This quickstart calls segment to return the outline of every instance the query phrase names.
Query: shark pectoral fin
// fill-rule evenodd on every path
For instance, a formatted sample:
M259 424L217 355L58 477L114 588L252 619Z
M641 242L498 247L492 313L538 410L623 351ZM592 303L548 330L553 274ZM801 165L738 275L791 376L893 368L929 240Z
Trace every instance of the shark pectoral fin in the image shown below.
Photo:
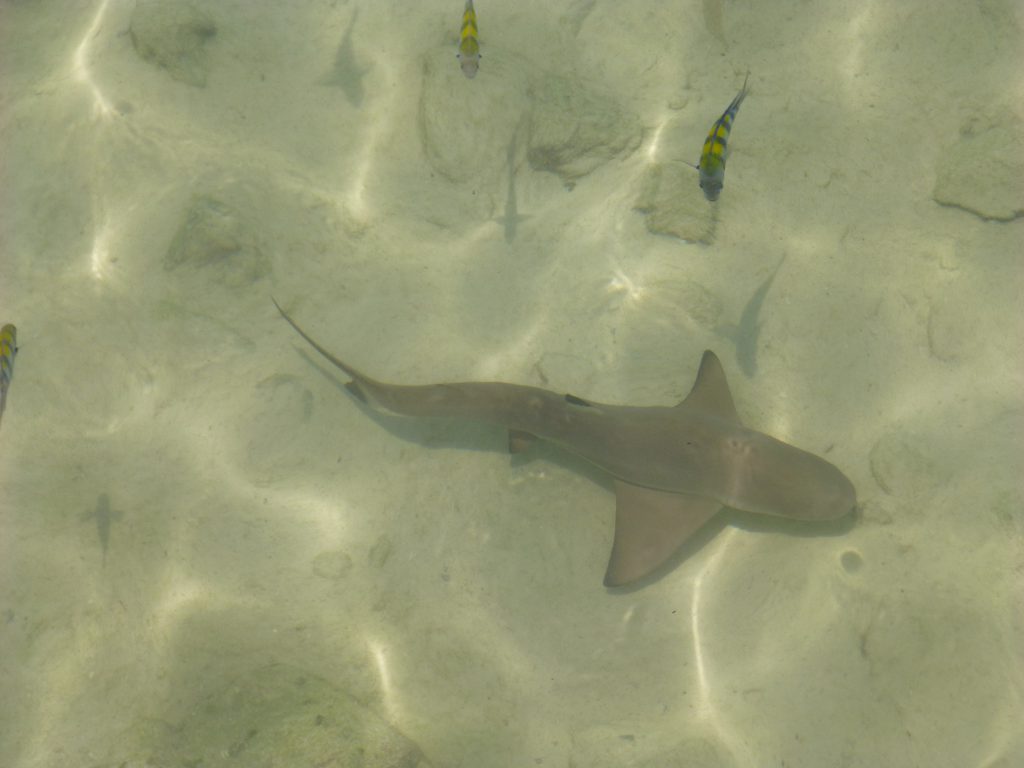
M614 542L604 581L606 587L615 587L631 583L651 573L672 556L682 544L722 508L719 502L709 499L654 490L615 480L617 503Z
M518 454L527 451L537 439L536 436L530 433L513 429L509 429L508 434L508 449L510 454Z

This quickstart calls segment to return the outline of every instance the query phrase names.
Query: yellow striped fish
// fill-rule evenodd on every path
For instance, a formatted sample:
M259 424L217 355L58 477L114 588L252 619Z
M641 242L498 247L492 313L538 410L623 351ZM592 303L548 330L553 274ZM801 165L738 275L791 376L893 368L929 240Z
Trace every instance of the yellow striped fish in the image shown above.
M13 373L14 358L17 352L16 339L16 329L14 325L6 324L0 331L0 422L5 408L8 389Z
M476 75L481 57L476 16L472 0L466 0L461 27L459 48L457 56L460 61L460 66L466 77L472 79Z
M717 201L724 184L724 177L727 154L727 145L733 122L742 102L748 94L747 81L749 77L749 71L741 90L722 115L713 125L703 146L698 168L701 188L708 201Z

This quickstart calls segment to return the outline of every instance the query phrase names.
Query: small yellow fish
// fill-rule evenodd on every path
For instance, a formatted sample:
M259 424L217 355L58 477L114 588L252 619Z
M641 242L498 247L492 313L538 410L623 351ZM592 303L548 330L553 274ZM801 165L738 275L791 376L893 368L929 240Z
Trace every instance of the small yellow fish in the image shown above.
M16 329L14 325L6 324L0 331L0 421L4 412L8 390L13 373L14 358L17 352L16 337Z
M466 0L461 27L459 49L457 55L460 61L460 66L466 77L472 79L476 75L481 57L476 16L472 0Z
M748 94L747 81L749 77L749 71L741 90L722 115L713 125L703 146L698 168L701 188L708 201L716 201L723 187L728 141L733 122L742 102Z

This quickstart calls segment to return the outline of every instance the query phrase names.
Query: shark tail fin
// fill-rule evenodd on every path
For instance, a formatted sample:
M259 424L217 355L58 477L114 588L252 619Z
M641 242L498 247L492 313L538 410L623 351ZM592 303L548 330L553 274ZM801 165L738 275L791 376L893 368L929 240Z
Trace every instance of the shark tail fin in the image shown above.
M370 400L366 393L360 385L358 381L354 380L348 382L344 385L347 391L354 397L365 405L371 405Z

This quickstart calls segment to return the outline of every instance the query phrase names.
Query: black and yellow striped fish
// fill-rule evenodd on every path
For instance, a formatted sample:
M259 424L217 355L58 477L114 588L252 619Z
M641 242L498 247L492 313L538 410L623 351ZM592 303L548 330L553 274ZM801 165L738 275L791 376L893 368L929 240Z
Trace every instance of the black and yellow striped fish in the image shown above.
M461 27L459 48L457 56L460 61L460 66L466 77L472 79L476 75L481 57L476 16L472 0L466 0Z
M14 358L17 352L16 337L16 329L14 325L6 324L0 331L0 422L6 405L7 394L13 373Z
M713 125L703 146L698 168L699 172L700 186L708 201L716 201L723 187L728 141L733 122L740 106L748 93L747 83L749 76L748 72L741 90L722 115Z

